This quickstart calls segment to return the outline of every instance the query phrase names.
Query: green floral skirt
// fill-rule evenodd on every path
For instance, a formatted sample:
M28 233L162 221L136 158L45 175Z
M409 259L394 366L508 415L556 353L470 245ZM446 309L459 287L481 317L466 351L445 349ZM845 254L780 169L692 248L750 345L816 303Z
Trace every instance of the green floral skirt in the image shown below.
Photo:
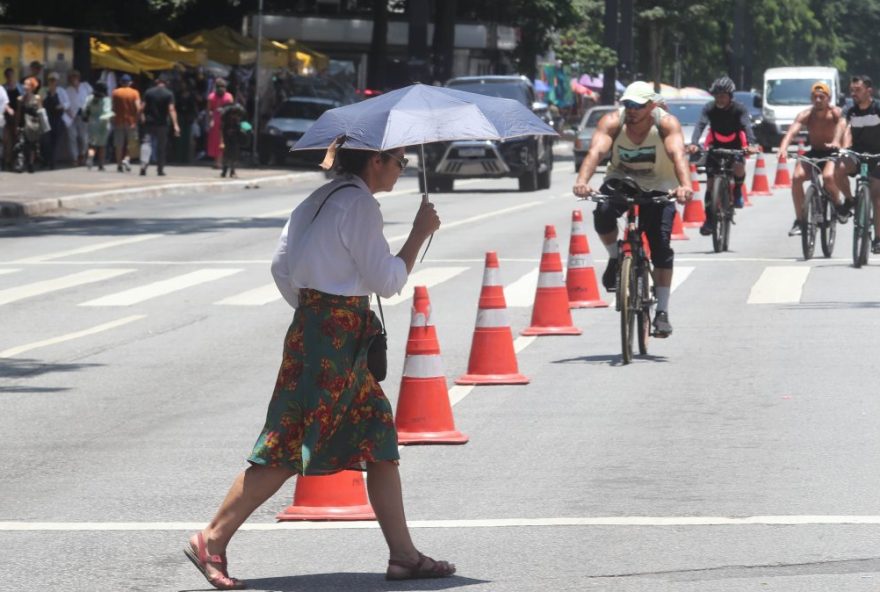
M381 331L381 325L369 306L369 297L351 297L332 295L309 289L299 291L299 303L285 339L282 363L263 429L248 460L255 464L277 467L285 467L304 475L326 475L348 469L365 471L367 462L399 460L397 435L390 403L367 367L368 339Z

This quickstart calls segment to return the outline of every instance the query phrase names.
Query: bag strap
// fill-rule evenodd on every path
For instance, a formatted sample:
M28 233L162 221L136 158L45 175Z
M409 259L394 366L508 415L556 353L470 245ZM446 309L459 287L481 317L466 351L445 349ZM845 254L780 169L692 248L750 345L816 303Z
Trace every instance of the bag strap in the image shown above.
M382 335L387 335L385 327L384 313L383 312L381 303L381 299L377 292L376 294L377 302L379 310L381 320L382 328Z

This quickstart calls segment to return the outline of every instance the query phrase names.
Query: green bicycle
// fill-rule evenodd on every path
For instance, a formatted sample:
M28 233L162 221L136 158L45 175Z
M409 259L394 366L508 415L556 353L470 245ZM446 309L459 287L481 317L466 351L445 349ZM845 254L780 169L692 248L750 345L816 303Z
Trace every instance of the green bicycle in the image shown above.
M876 165L880 159L880 154L859 153L849 150L845 150L840 153L846 155L851 155L858 160L859 167L856 179L855 204L853 246L853 267L858 268L868 263L868 257L871 247L874 215L870 190L869 172L872 165Z

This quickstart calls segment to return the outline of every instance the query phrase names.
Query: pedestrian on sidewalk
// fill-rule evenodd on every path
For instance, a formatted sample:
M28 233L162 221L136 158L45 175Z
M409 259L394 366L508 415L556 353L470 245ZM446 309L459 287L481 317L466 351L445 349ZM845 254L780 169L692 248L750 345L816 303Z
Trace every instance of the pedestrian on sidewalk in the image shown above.
M23 93L23 86L18 83L15 78L15 70L10 67L4 69L5 81L3 87L8 98L8 103L0 114L5 121L5 125L3 129L3 163L6 170L12 170L12 160L17 137L17 130L16 111L18 103L18 99Z
M0 138L3 138L5 134L6 118L5 114L9 105L9 98L4 86L0 84ZM0 163L5 161L4 149L5 143L6 142L0 141Z
M68 85L65 90L68 96L69 106L65 114L64 119L67 128L69 145L71 158L74 166L84 166L88 148L88 127L82 116L83 110L89 96L93 94L93 89L89 83L81 81L80 72L74 69L68 73Z
M42 136L42 148L43 160L47 168L54 170L56 162L57 148L64 129L63 116L69 106L69 100L65 89L59 86L59 73L53 71L47 75L47 85L39 92L44 106L46 110L49 123L51 128L48 133Z
M230 178L237 178L236 166L240 157L241 146L243 141L242 123L246 116L246 111L238 101L224 107L221 117L222 139L220 146L222 157L222 168L221 177L226 177L228 170Z
M341 177L319 188L293 211L281 235L271 268L277 287L295 312L285 339L281 367L267 413L265 425L249 457L250 466L237 477L209 526L192 536L184 552L216 589L244 589L244 583L228 575L225 551L230 540L245 520L293 475L329 475L345 470L366 470L369 497L391 554L385 578L392 580L443 577L455 574L455 565L423 556L414 545L406 522L398 466L398 442L391 405L367 366L368 343L382 328L368 304L372 293L388 298L403 288L424 242L441 224L432 204L424 202L415 217L410 234L397 256L392 255L383 233L383 218L373 193L392 190L406 164L403 147L385 152L342 149L335 158Z
M36 91L39 84L36 78L29 77L24 80L24 92L18 99L18 104L16 111L17 126L22 136L25 167L28 173L34 173L35 161L39 146L39 142L43 132L43 128L40 122L40 111L42 107L42 102Z
M96 82L94 86L94 92L88 99L85 106L83 116L88 126L89 146L87 160L87 165L90 170L95 162L99 171L104 171L105 154L111 128L111 122L114 116L111 99L107 94L107 85L102 82Z
M112 110L114 114L113 125L115 159L117 166L117 172L130 171L130 160L139 145L137 128L138 114L141 108L140 93L132 87L132 77L128 74L123 74L119 80L120 86L113 90L111 97Z
M221 146L222 139L221 120L223 109L226 106L234 102L232 94L227 91L227 82L222 78L215 79L215 87L213 92L208 95L208 108L210 116L209 123L209 129L207 143L207 153L209 157L214 158L215 162L215 168L222 167L223 149Z
M168 138L168 120L172 121L174 135L179 137L180 133L174 102L174 95L167 87L167 82L163 75L156 80L155 85L144 93L142 105L141 118L143 125L143 132L141 136L141 152L140 157L141 163L140 176L146 175L152 153L151 144L155 138L156 148L155 158L158 176L165 176L164 168L166 163Z

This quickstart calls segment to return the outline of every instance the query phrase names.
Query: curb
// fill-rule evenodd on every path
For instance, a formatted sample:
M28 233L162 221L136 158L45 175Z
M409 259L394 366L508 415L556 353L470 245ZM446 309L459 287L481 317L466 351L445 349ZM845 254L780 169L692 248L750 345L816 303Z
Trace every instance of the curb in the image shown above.
M244 189L259 189L262 185L271 186L284 185L298 180L309 179L322 180L325 176L323 172L304 172L245 179L220 181L173 183L157 186L95 192L41 199L23 203L12 201L0 201L0 218L21 218L42 215L60 209L74 209L90 207L97 205L128 200L161 198L167 196L209 192L217 192L238 191Z

